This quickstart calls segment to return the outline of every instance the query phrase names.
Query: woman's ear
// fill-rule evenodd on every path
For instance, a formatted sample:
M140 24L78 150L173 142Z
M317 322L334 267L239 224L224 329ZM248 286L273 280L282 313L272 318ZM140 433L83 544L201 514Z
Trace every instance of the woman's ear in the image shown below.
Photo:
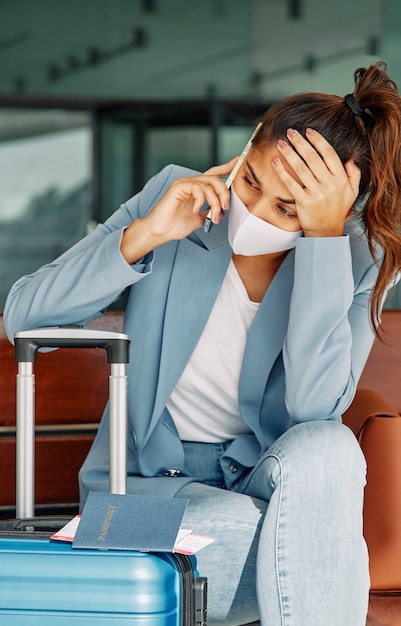
M344 168L347 174L350 185L353 190L355 194L355 198L357 198L359 194L359 188L361 177L361 172L359 168L353 159L351 159L344 164Z

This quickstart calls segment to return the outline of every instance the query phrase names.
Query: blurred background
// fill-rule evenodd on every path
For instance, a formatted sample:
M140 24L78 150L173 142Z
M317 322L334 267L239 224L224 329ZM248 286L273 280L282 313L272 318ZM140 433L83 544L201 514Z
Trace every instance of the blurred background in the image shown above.
M71 246L143 186L144 182L166 164L173 162L200 169L228 159L241 151L259 115L276 100L299 91L322 91L343 95L353 91L355 69L384 59L390 75L401 87L401 4L399 0L142 0L0 0L0 312L11 284L23 274L30 273ZM401 301L396 292L386 306L397 309Z

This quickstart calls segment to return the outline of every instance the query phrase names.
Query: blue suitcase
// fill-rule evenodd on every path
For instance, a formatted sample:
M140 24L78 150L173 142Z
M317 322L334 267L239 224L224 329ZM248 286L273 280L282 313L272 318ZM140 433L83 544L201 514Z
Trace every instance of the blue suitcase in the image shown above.
M195 558L179 554L108 550L86 550L72 549L71 544L51 541L49 536L61 528L70 519L57 517L42 518L33 516L34 495L33 490L34 460L34 379L33 366L37 350L42 347L101 347L106 349L111 366L110 385L110 456L110 490L114 493L125 493L126 473L126 385L125 364L128 360L129 337L121 333L72 329L43 329L39 331L26 331L16 335L16 358L18 362L17 393L17 519L0 522L0 626L35 626L50 625L105 626L116 624L138 626L202 626L206 624L206 579L198 575Z

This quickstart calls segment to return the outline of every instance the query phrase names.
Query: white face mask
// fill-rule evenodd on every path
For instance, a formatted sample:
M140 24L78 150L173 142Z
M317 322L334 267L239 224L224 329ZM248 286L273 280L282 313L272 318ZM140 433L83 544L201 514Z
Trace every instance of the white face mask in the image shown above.
M274 253L288 250L294 247L298 238L302 235L303 231L289 232L277 227L250 213L231 186L230 210L228 216L228 239L234 253L246 256L253 256Z

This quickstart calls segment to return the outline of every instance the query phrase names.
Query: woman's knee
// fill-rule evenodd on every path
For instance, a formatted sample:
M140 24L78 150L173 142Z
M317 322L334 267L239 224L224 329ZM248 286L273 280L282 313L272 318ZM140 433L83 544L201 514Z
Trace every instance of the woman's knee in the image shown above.
M364 474L366 470L366 464L362 451L356 438L348 427L338 422L322 420L302 423L294 426L278 439L268 451L276 455L285 463L290 463L292 467L297 467L306 471L308 467L313 467L317 466L342 473Z
M259 497L269 498L277 486L284 478L294 485L298 484L304 488L319 490L319 485L325 490L329 489L336 484L342 486L346 492L348 483L359 490L365 485L366 469L366 463L362 452L357 440L351 430L341 423L329 421L315 421L296 425L283 434L267 451L249 476L244 488L244 492Z

